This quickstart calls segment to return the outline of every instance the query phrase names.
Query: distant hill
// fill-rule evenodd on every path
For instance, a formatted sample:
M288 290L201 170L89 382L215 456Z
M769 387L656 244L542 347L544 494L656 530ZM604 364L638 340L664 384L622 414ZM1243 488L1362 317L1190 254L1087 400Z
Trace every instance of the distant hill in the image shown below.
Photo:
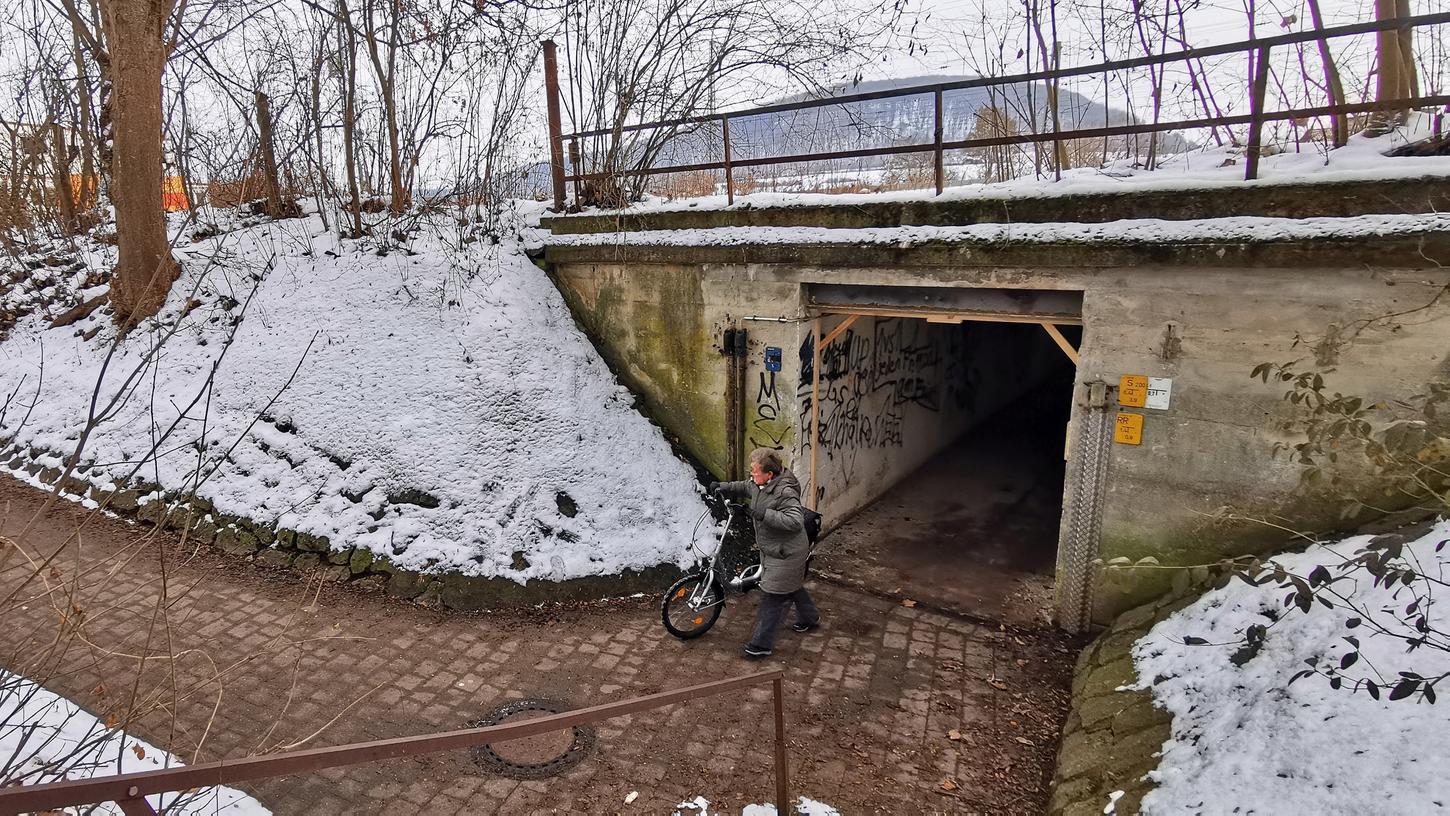
M889 98L752 116L747 108L731 118L732 154L738 160L932 142L934 127L934 98L930 92ZM993 107L1007 117L1008 132L1031 133L1034 110L1039 133L1052 131L1045 83L1019 83L991 88L972 88L948 91L943 96L944 139L950 141L972 137L982 111ZM855 177L880 181L882 172L898 172L905 165L929 163L928 153L909 156L881 156L821 163L785 165L757 170L758 174L827 176L840 182ZM720 161L723 157L721 128L716 122L677 134L652 163L656 166ZM1065 90L1060 91L1059 113L1063 130L1123 125L1141 121L1129 111L1106 106L1080 94ZM840 96L924 86L975 78L963 75L935 75L871 81L834 87L825 95ZM1136 139L1139 153L1146 153L1148 135L1109 138L1109 155L1117 159L1131 152ZM1175 133L1159 134L1159 155L1193 150L1194 143ZM529 169L525 186L539 194L549 189L547 162ZM1082 158L1074 162L1096 164L1102 157L1101 137L1082 145ZM980 164L984 159L976 152L956 151L948 154L947 163L956 166ZM1031 172L1031 147L1016 150L1019 172ZM764 106L822 97L802 94L769 101Z

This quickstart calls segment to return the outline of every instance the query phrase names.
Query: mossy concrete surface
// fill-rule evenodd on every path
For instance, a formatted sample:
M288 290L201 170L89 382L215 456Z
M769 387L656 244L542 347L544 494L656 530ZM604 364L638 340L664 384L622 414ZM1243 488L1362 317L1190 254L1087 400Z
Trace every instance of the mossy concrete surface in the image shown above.
M1287 183L1262 182L1200 189L1149 189L1118 192L933 199L751 207L748 198L728 209L675 209L647 212L596 213L545 217L541 225L557 235L733 227L771 227L874 228L923 225L960 226L983 223L1093 223L1142 218L1182 220L1248 216L1292 218L1343 217L1375 213L1424 213L1450 210L1450 177L1427 176L1410 179Z
M1138 813L1141 800L1153 787L1146 775L1158 766L1159 750L1170 735L1172 716L1154 704L1149 690L1124 690L1139 681L1131 656L1132 645L1160 621L1197 599L1196 590L1181 594L1174 593L1124 613L1080 654L1074 676L1071 707L1066 721L1053 780L1048 816L1100 816L1114 792L1123 791L1114 812L1126 816Z
M810 439L811 384L791 353L810 338L810 319L820 310L827 329L841 320L828 313L842 289L893 294L909 305L913 289L1080 293L1083 330L1077 363L1065 496L1075 495L1083 419L1104 408L1087 403L1092 383L1104 383L1109 420L1117 411L1143 417L1142 444L1109 444L1096 557L1134 561L1151 556L1162 566L1189 566L1282 546L1289 530L1328 532L1339 528L1343 497L1307 494L1299 481L1304 468L1281 451L1301 439L1284 428L1295 416L1282 384L1249 377L1258 364L1314 360L1331 391L1389 404L1411 397L1450 372L1450 307L1441 296L1450 279L1450 231L1351 239L1230 241L1211 237L1181 242L1110 240L1055 244L986 240L898 245L852 243L666 246L617 243L595 246L547 245L543 259L580 321L647 411L718 477L727 455L727 362L718 345L725 328L743 328L785 351L786 363L773 393L783 397L771 420L795 432L777 442L794 461L808 461ZM1171 579L1162 569L1148 568L1092 575L1091 619L1099 624L1168 590ZM1118 385L1126 375L1169 379L1173 393L1166 409L1119 406ZM748 414L758 400L759 350L751 346L745 388L736 405ZM1340 458L1339 483L1354 484L1373 474L1363 464ZM821 490L835 465L829 454L821 458ZM1344 326L1365 326L1352 343L1342 342ZM691 378L677 378L673 371L684 364L701 367ZM859 419L875 423L885 413L867 405ZM847 349L845 335L827 352ZM859 345L866 360L875 346Z
M698 461L713 473L723 474L728 460L724 398L725 391L722 356L716 327L708 314L700 276L692 270L668 266L619 268L594 265L555 271L553 278L583 332L591 339L611 369L639 400L644 413L670 431Z

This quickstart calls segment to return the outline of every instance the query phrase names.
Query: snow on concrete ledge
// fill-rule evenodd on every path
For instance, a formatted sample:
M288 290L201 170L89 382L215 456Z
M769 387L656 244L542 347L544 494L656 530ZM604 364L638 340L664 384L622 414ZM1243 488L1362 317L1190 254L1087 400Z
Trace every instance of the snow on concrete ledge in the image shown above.
M1061 181L1030 175L1000 183L979 183L949 187L938 197L931 189L842 194L812 193L756 193L737 195L733 206L724 195L672 200L652 197L623 210L587 210L600 214L739 209L817 205L842 205L930 200L947 201L998 198L1049 198L1059 196L1159 190L1211 190L1244 185L1271 185L1283 183L1373 181L1450 174L1450 156L1392 157L1386 153L1434 134L1434 117L1415 111L1405 125L1383 136L1354 135L1343 148L1326 150L1322 142L1267 147L1279 151L1262 157L1258 180L1245 182L1243 147L1215 146L1163 157L1152 171L1135 165L1133 159L1116 160L1103 167L1081 167L1064 171Z
M1424 214L1377 214L1349 217L1322 217L1293 219L1253 216L1173 221L1158 219L1133 219L1099 223L1070 223L978 224L952 227L924 226L842 229L823 227L723 227L704 229L654 230L555 235L547 239L549 246L670 246L815 245L878 245L905 248L921 244L986 242L1001 243L1061 243L1084 244L1107 243L1246 242L1418 235L1450 231L1450 213Z

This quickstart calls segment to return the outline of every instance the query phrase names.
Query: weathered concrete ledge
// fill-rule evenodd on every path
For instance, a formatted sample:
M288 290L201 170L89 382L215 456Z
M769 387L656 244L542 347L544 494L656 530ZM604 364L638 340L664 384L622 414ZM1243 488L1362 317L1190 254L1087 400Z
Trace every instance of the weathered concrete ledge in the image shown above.
M908 268L919 271L923 282L933 280L932 267L1021 269L1068 268L1108 268L1130 272L1135 267L1152 267L1154 272L1175 268L1319 268L1342 269L1346 267L1413 268L1424 266L1427 258L1450 258L1450 232L1333 239L1306 239L1251 241L1103 241L1062 243L998 241L924 242L907 246L845 243L726 245L547 245L543 253L548 265L606 263L655 264L762 264L797 267L825 267L844 270L866 268ZM948 273L943 280L961 277Z
M724 209L688 209L553 216L544 218L541 225L557 235L730 227L803 227L864 228L926 225L959 226L988 223L1098 223L1130 219L1188 220L1245 216L1290 218L1343 217L1376 213L1403 214L1450 211L1450 176L1424 176L1386 180L1287 183L1248 182L1182 189L1133 189L1129 183L1122 192L1004 196L753 207L747 202Z
M1170 736L1172 715L1154 705L1150 690L1119 690L1138 681L1131 654L1132 646L1157 623L1196 600L1197 592L1182 596L1169 596L1126 612L1080 654L1074 673L1071 706L1064 728L1047 816L1100 816L1113 792L1124 791L1114 811L1125 816L1138 813L1140 800L1153 788L1145 775L1157 767L1159 749Z
M0 461L9 472L26 474L54 487L59 481L62 494L74 499L87 498L114 514L187 536L188 543L207 545L262 567L291 569L334 583L352 583L426 606L463 611L536 605L551 602L603 599L642 592L657 593L683 573L678 567L668 564L611 575L590 576L560 581L529 580L525 585L507 578L471 576L455 572L430 573L403 569L387 558L362 548L334 548L328 538L272 526L217 511L210 501L193 495L163 491L159 486L142 481L128 483L113 481L108 489L72 475L61 481L62 470L54 464L64 458L51 452L22 446L4 449Z

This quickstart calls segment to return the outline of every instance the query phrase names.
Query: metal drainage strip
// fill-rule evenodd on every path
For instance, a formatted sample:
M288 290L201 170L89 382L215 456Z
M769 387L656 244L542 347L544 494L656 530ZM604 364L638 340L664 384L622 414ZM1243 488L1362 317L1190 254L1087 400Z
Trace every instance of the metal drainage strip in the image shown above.
M569 747L561 755L542 762L528 763L509 760L495 752L492 745L487 744L470 749L474 760L482 768L511 778L524 779L540 779L560 774L582 761L594 748L596 737L594 729L588 725L572 726L573 739ZM523 699L504 704L495 708L484 718L466 723L470 729L498 725L521 713L536 712L547 714L565 713L575 708L562 701L549 699Z

